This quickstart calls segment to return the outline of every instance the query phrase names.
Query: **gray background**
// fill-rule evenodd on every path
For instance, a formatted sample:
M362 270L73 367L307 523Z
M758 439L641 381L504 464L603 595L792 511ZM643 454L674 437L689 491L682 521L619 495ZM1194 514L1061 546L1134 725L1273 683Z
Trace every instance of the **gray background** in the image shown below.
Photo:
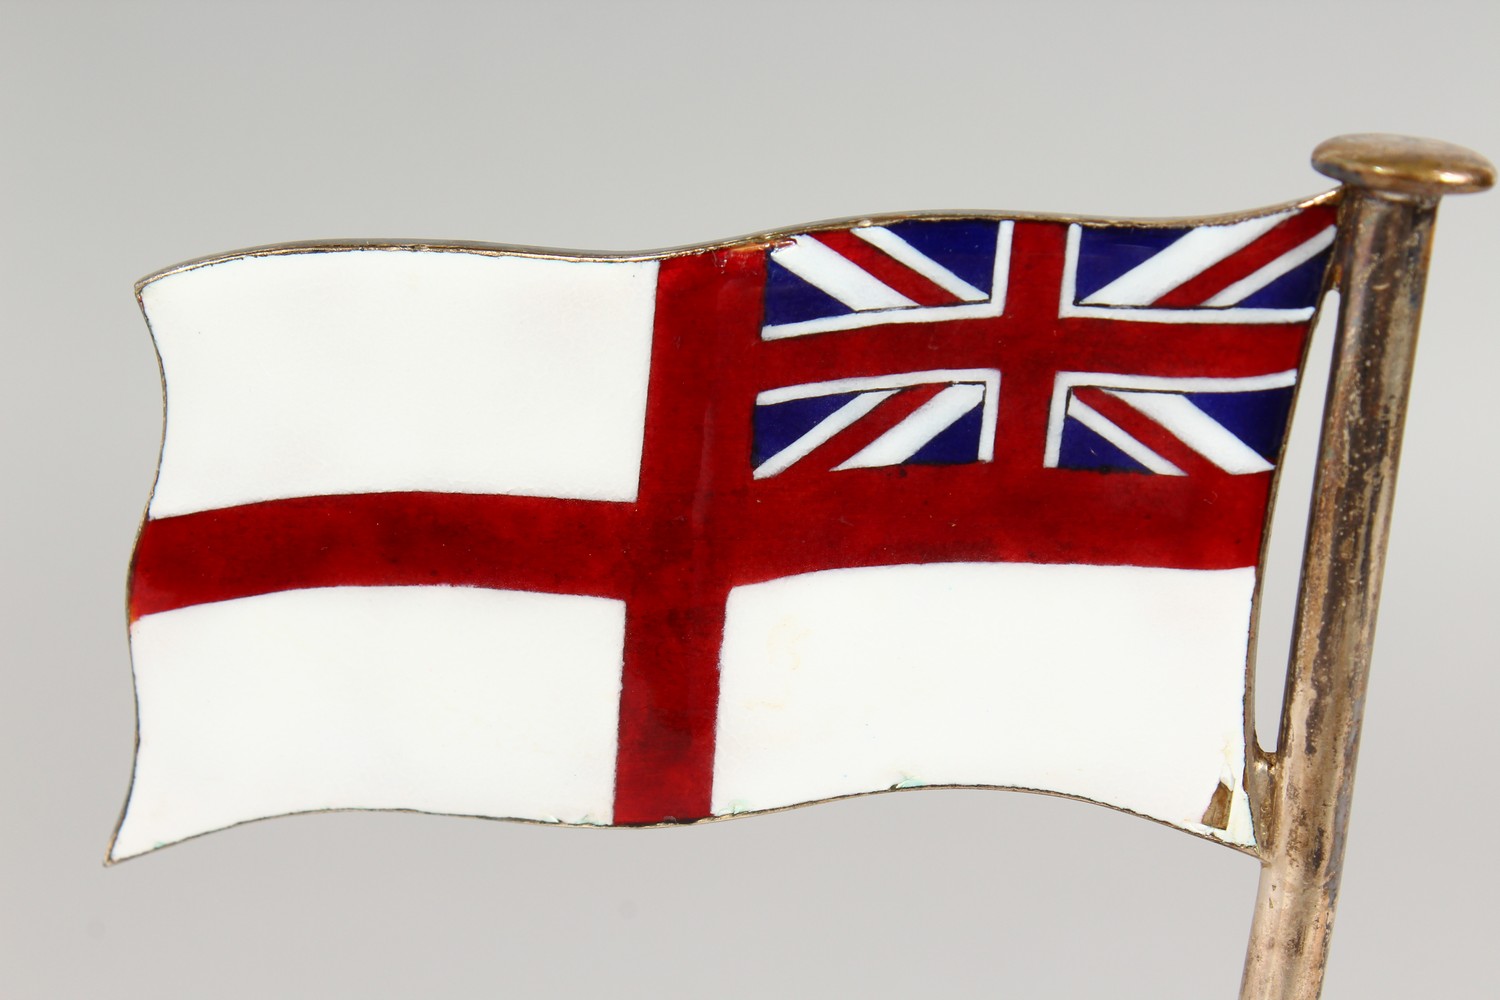
M1027 795L943 792L876 797L696 830L617 834L390 814L322 814L251 824L105 870L100 862L130 776L133 706L122 606L126 563L154 469L160 429L159 376L130 288L137 276L193 255L274 241L351 236L437 237L604 249L670 246L819 218L899 209L974 208L1161 216L1242 209L1322 190L1305 157L1318 140L1344 131L1383 130L1437 136L1500 155L1500 5L1475 4L917 3L24 3L0 1L0 202L4 467L0 671L0 997L793 996L1232 997L1237 983L1258 868L1244 856L1105 809ZM1492 996L1497 873L1492 859L1495 673L1494 378L1500 359L1492 310L1500 195L1449 203L1435 254L1328 997ZM1267 604L1263 711L1276 710L1306 474L1289 474Z

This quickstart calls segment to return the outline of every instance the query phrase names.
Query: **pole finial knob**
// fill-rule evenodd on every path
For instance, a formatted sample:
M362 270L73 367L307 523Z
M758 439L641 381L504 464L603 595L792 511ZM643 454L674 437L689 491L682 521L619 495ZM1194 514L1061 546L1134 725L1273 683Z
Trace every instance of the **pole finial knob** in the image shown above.
M1340 135L1323 142L1312 153L1312 164L1317 171L1350 185L1375 191L1434 198L1447 195L1483 191L1494 185L1496 177L1495 167L1483 156L1462 146L1437 140L1378 133Z

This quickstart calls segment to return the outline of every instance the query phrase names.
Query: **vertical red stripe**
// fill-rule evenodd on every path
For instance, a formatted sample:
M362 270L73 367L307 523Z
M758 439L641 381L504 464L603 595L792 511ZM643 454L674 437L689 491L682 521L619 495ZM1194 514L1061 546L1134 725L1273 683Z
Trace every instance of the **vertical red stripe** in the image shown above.
M750 474L753 355L759 336L764 254L758 246L673 258L661 262L636 533L632 555L637 577L627 609L614 816L617 825L696 820L710 814L718 687L718 663L744 489Z

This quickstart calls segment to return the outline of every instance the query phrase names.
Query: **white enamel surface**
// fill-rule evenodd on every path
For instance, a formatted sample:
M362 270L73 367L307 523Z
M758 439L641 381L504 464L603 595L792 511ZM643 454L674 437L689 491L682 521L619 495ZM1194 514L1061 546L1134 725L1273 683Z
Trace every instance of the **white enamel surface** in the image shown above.
M435 812L590 823L609 823L612 808L624 613L621 602L597 598L444 587L302 589L147 615L131 629L140 718L140 742L131 797L112 855L116 859L246 820L308 810L340 808L402 808Z
M1243 788L1243 695L1253 569L1200 571L1151 568L991 564L940 564L826 571L740 588L731 595L723 658L713 809L720 814L771 808L853 793L924 784L1003 785L1056 791L1103 802L1240 844L1253 842ZM1201 818L1222 779L1233 791L1229 830L1206 829Z
M167 430L151 514L160 517L268 499L320 494L418 490L535 495L629 501L637 495L655 291L656 262L577 262L469 253L369 249L247 257L170 274L145 286L142 300L162 359L167 385Z

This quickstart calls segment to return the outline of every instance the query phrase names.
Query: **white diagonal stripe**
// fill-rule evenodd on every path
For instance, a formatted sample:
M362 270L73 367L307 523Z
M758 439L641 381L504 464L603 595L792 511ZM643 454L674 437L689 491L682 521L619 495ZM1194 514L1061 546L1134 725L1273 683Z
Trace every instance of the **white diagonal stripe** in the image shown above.
M879 226L868 226L853 229L851 233L881 250L894 259L966 302L981 302L989 298L987 294L923 253L893 231Z
M848 469L881 467L903 463L949 426L983 402L985 393L983 384L962 383L947 387L846 461L835 467L835 471Z
M830 248L809 236L796 236L792 243L772 250L771 258L794 274L855 310L883 309L916 306L916 302L896 291Z
M1186 474L1182 470L1130 435L1107 418L1073 395L1069 400L1067 413L1081 424L1094 432L1150 471L1157 474L1182 476Z
M776 475L784 471L893 395L896 390L886 390L861 393L825 418L779 452L768 459L754 470L753 477L759 479Z
M1286 219L1288 214L1283 213L1221 226L1204 226L1193 229L1161 251L1091 294L1081 303L1086 305L1139 306L1149 305L1164 294L1249 244Z
M1058 467L1063 425L1075 388L1092 387L1107 389L1150 391L1154 390L1184 393L1205 392L1245 392L1294 386L1298 371L1291 369L1257 376L1220 378L1216 377L1163 377L1094 372L1059 372L1056 377L1050 411L1044 462L1045 467Z
M1139 393L1104 390L1160 424L1187 445L1224 471L1233 474L1247 474L1268 471L1274 467L1260 455L1185 397L1177 394L1154 392Z
M1335 236L1335 227L1330 225L1313 237L1252 273L1227 287L1206 301L1204 306L1215 307L1234 306L1314 257L1332 244Z

